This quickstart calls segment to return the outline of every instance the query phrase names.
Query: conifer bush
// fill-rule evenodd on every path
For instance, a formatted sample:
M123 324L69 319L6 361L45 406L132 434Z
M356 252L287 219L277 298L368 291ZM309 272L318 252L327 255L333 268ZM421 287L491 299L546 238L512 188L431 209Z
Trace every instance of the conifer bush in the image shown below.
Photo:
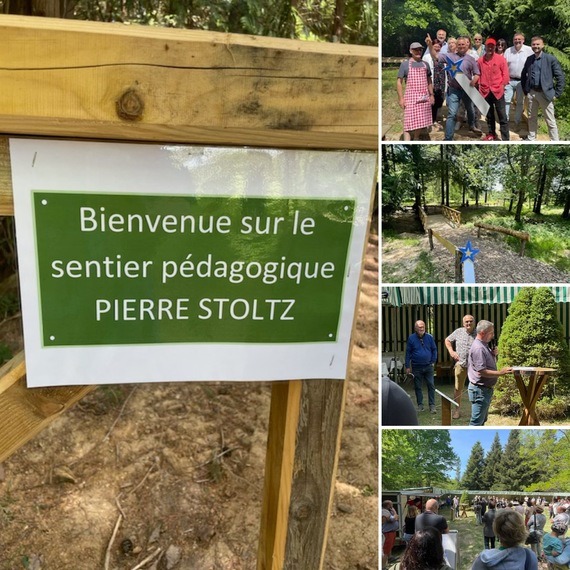
M570 406L570 350L566 342L563 327L558 318L556 302L553 294L549 288L543 287L537 288L530 287L521 289L509 308L509 314L502 327L498 347L499 351L498 370L504 366L527 366L555 368L544 389L536 407L538 415L543 418L552 418L564 416ZM498 379L492 405L495 411L501 414L513 414L520 415L522 411L522 402L513 375L509 374Z

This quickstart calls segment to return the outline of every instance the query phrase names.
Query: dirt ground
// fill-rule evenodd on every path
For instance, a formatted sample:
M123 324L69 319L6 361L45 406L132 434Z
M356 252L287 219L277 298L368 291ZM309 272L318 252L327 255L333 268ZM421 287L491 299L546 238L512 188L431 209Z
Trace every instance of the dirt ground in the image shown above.
M99 387L0 465L0 570L96 570L104 568L108 550L109 570L137 569L216 570L248 570L256 567L270 397L270 383L167 383ZM374 570L378 568L378 239L372 235L367 252L350 373L347 402L325 566L329 570ZM20 322L14 318L0 325L0 339L16 350L21 347ZM122 519L113 541L112 536L118 519Z

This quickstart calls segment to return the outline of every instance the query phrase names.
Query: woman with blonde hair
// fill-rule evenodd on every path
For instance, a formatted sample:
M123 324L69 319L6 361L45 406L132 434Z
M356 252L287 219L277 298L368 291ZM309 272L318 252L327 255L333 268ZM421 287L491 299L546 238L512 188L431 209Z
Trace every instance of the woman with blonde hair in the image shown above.
M524 544L528 534L524 521L524 517L518 512L508 509L504 509L497 512L493 525L494 532L501 545L501 547L483 551L475 560L471 570L538 570L538 561L536 555L529 548L525 548Z
M417 507L413 505L409 505L404 521L404 532L403 539L407 545L415 533L415 524L418 511Z

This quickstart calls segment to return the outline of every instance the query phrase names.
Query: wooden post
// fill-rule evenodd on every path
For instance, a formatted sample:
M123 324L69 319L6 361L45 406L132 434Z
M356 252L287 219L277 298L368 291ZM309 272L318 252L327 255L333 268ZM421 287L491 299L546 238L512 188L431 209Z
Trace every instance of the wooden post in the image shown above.
M459 404L450 398L440 391L436 389L435 392L441 397L442 413L441 426L448 426L452 425L452 404L459 407Z
M523 257L524 255L525 248L526 244L526 240L521 240L521 244L520 257Z
M378 52L377 48L159 28L2 15L0 26L3 48L0 57L0 132L20 135L75 138L291 148L376 150L378 146ZM323 565L329 514L334 486L347 381L321 380L294 381L273 385L266 480L258 568L319 570ZM6 434L15 429L2 421L14 400L25 409L25 417L42 416L26 433L31 438L52 419L94 387L53 388L33 399L20 378L0 393L0 446L6 457L26 441L23 437L5 444ZM13 202L6 139L0 143L0 215L13 215Z
M289 381L272 384L272 391L266 463L264 494L262 508L260 537L258 553L258 570L269 570L283 568L287 533L287 522L289 513L295 454L296 436L300 408L302 381Z
M456 250L455 257L455 282L460 284L463 280L462 273L462 263L461 265L462 253L458 250Z
M434 249L433 236L433 230L430 228L428 228L428 237L430 246L430 250L432 250Z

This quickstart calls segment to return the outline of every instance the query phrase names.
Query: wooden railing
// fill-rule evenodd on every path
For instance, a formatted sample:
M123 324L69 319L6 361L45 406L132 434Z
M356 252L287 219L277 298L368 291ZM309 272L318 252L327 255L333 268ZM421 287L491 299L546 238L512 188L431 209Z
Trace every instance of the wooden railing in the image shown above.
M461 225L461 211L453 209L445 205L442 205L442 214L453 224L457 227Z
M461 283L463 279L462 272L462 267L461 263L462 255L458 248L451 242L432 229L428 227L428 237L430 245L430 250L434 250L433 236L454 256L454 277L456 283Z
M428 215L420 205L419 210L419 214L422 225L424 231L428 231Z
M528 233L492 225L481 222L478 222L474 224L478 229L478 237L480 237L481 229L501 233L518 238L521 242L520 256L523 257L525 248L527 242L530 241L530 236Z

